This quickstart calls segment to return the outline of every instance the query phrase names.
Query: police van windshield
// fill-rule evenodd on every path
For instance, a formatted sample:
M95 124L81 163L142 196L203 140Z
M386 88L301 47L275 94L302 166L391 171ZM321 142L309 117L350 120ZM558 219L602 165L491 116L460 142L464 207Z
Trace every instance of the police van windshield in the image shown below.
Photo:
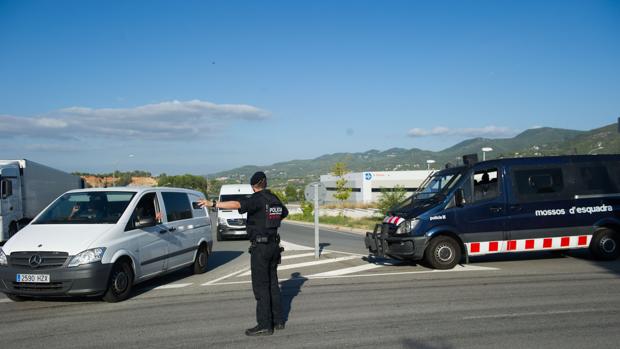
M401 207L411 205L416 200L424 200L433 198L439 195L445 195L458 181L461 177L462 173L458 172L444 173L446 172L437 172L426 179L414 194L398 206Z
M111 192L89 192L69 193L65 194L44 211L32 224L115 224L119 219L135 195L135 192Z

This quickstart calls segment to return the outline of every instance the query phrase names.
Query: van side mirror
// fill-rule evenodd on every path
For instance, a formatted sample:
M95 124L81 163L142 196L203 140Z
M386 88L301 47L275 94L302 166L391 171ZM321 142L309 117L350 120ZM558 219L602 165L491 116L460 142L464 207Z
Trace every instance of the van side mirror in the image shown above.
M155 225L155 219L152 217L143 217L145 218L136 219L135 223L134 225L136 229L153 226Z
M462 188L460 188L456 190L454 196L455 206L458 207L462 207L465 205L464 192Z

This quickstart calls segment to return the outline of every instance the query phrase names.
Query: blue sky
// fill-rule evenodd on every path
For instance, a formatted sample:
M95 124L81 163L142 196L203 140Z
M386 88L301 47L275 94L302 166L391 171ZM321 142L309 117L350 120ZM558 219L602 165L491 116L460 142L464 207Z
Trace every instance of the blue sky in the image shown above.
M397 147L439 150L471 137L509 137L531 127L546 126L588 130L615 122L620 115L620 1L154 1L0 1L0 158L27 158L70 171L102 171L138 169L160 172L204 174L248 164L265 165L280 161L312 158L328 153L362 151Z

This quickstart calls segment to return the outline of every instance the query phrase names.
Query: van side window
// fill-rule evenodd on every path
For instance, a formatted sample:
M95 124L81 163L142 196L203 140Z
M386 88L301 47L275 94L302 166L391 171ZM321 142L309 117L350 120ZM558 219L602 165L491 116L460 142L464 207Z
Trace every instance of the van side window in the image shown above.
M162 192L163 200L166 208L167 218L168 222L192 218L192 210L188 196L186 193L168 192Z
M204 208L200 209L194 209L192 208L193 213L193 217L206 217L206 211ZM197 201L202 199L202 198L196 195L191 194L189 195L191 202L197 202Z
M156 193L146 193L140 200L136 206L132 216L132 220L127 224L126 230L132 230L136 228L136 224L140 223L140 228L158 225L158 219L159 205L157 199Z
M473 180L473 196L472 201L475 202L492 199L498 197L500 193L499 186L499 179L498 172L497 168L488 168L490 169L479 170L474 173Z
M534 169L514 170L514 179L519 199L527 201L534 201L550 199L557 199L565 194L563 189L565 189L563 172L561 168L546 168L542 169Z
M618 193L619 191L615 184L612 181L609 175L607 167L599 164L592 164L582 165L580 164L577 168L577 174L578 179L576 182L576 194L593 194L614 193Z

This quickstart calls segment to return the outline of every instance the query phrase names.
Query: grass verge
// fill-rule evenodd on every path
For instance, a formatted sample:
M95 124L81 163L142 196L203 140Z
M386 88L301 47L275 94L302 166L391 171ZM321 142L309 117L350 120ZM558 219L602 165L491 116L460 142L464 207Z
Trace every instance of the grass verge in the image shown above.
M319 220L321 224L326 224L352 228L366 229L372 231L377 223L380 223L383 219L379 217L375 218L353 218L342 216L320 216ZM310 222L310 223L314 222L314 216L305 216L305 218L303 214L291 214L286 218L295 221Z

